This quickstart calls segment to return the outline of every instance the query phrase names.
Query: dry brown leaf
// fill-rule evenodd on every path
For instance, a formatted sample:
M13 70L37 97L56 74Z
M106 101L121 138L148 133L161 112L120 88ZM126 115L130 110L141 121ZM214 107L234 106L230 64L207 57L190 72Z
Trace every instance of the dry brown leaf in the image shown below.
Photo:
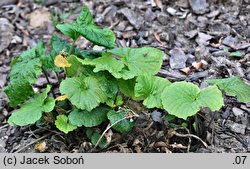
M57 55L54 61L54 64L58 67L63 67L61 68L69 67L72 65L68 63L67 59L60 54L58 55Z
M111 129L110 128L106 134L105 132L105 136L107 143L108 145L112 140L113 133Z
M57 107L56 110L59 114L63 114L67 112L68 111L60 107Z
M183 68L179 70L186 74L189 74L191 71L190 67L185 67L187 68Z
M45 113L43 117L44 120L46 124L54 124L54 120L55 121L54 117L52 113Z
M156 145L153 145L157 148L162 147L167 147L167 144L165 142L161 141L158 142L154 144Z
M141 148L142 147L137 146L133 149L135 149L136 153L142 153Z
M159 7L161 9L163 9L163 5L161 0L155 0L155 2L158 8Z
M136 146L142 143L140 141L137 137L133 142L132 146Z
M47 146L45 141L44 141L40 143L38 143L36 144L34 148L36 149L34 150L38 150L40 152L45 152L48 147Z
M197 70L202 68L202 62L201 61L199 62L194 62L192 63L192 67L193 67Z
M63 96L59 96L55 99L58 101L62 101L68 98L68 96L66 95L61 95Z
M160 38L160 36L156 33L155 32L153 33L155 38L156 38L156 40L162 44L163 44L163 43Z

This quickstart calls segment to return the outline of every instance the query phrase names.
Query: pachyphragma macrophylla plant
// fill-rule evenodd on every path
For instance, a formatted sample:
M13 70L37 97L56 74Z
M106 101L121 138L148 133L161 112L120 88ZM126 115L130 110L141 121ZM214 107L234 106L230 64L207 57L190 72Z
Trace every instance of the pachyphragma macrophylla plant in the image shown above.
M85 127L87 136L91 139L94 144L98 143L101 148L107 145L105 140L98 131L93 128L106 121L110 123L110 127L119 132L127 132L131 130L134 124L133 119L139 112L134 112L123 103L125 97L137 101L142 101L144 106L150 109L157 108L166 110L168 114L184 119L197 113L201 107L206 107L214 111L219 110L223 105L223 98L222 96L224 92L231 96L237 96L238 100L242 102L250 102L250 87L238 77L224 79L210 80L207 82L214 85L201 89L195 84L188 82L171 82L165 78L155 76L160 69L162 64L163 52L158 49L149 47L135 48L117 48L115 42L115 35L110 29L106 28L102 29L94 23L93 17L88 8L84 5L82 10L75 23L69 23L59 24L55 27L72 40L71 44L59 38L56 34L52 35L51 42L51 50L49 54L46 54L46 49L43 42L39 42L36 46L14 58L11 64L12 67L9 76L10 81L5 91L10 101L10 107L21 107L14 111L8 120L8 124L23 126L36 123L42 124L49 120L54 123L57 128L63 132L67 133L81 127ZM105 47L103 51L85 50L75 47L75 43L80 36L82 36L94 44ZM63 70L65 77L59 79L59 88L60 94L53 92L56 86L52 86L47 75L49 71L54 71L57 75ZM32 86L42 73L47 78L48 84L46 88L39 92L35 93Z

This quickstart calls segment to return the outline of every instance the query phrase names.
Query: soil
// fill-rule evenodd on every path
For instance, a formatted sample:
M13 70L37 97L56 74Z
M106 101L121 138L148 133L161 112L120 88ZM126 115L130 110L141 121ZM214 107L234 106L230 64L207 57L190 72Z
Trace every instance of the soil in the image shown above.
M185 152L207 153L212 152L221 153L250 152L250 103L245 104L237 101L234 97L225 96L225 102L221 111L213 112L207 109L202 109L196 116L191 118L185 123L179 119L170 124L162 121L161 117L165 117L166 111L144 109L141 103L133 102L129 104L139 115L135 120L135 127L130 133L122 134L110 131L112 138L109 146L103 149L95 148L86 137L84 129L79 129L66 135L60 132L53 127L41 127L37 124L24 127L10 126L6 123L8 118L14 110L9 106L9 102L2 89L8 84L8 75L12 58L43 40L48 48L51 35L55 33L60 34L55 28L56 23L71 22L76 19L81 9L82 4L86 4L93 14L98 25L111 28L117 36L117 46L126 47L136 47L149 46L161 49L165 54L162 68L158 75L167 78L172 81L191 81L202 88L207 86L206 79L223 78L237 75L250 85L250 0L244 0L122 0L91 0L87 1L63 0L59 2L55 0L6 0L0 2L0 152L100 152L139 153L176 153ZM81 49L102 49L81 38L76 43ZM44 77L40 77L34 86L35 89L43 88L46 82ZM99 128L103 132L108 124L102 124ZM231 53L236 51L240 53L236 57Z

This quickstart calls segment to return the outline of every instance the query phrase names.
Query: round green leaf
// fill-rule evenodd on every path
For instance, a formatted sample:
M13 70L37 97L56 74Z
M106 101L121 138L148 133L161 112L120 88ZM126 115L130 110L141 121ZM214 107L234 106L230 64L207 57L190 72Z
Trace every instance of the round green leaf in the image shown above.
M15 111L8 120L8 123L11 125L16 125L23 126L34 123L42 117L42 112L43 114L44 110L49 110L54 108L54 105L50 103L52 102L50 98L47 103L49 103L50 104L45 104L45 100L47 97L47 95L51 88L50 86L46 86L48 87L41 93L36 95L25 103L25 104L21 106L21 108Z
M92 77L80 78L82 77L75 77L73 78L68 78L61 82L60 87L60 91L62 94L66 94L73 105L80 109L90 111L99 105L101 101L103 101L106 97L103 92L99 86L98 81L96 78Z
M163 107L168 113L176 116L180 118L186 119L187 117L195 115L200 109L202 107L207 107L214 111L218 110L222 107L223 103L223 98L221 93L216 86L209 87L201 90L195 85L191 83L187 82L177 82L170 85L171 86L165 88L161 96Z
M58 115L55 122L56 127L61 131L67 134L67 133L76 129L78 127L74 125L73 125L69 122L68 117L65 115Z
M164 89L172 83L167 80L167 79L150 75L146 75L146 74L137 77L135 88L135 95L137 98L141 98L144 100L143 103L147 108L152 108L156 107L158 108L162 108L161 97L160 97Z
M198 87L195 85L191 83L185 82L177 82L175 83L174 83L168 87L163 91L161 99L162 99L163 108L168 111L168 113L176 116L180 118L186 119L188 116L192 116L198 112L200 108L196 101L196 98L200 91Z
M47 98L44 102L43 109L44 112L49 112L53 110L55 106L55 99L51 97Z
M77 40L80 35L73 27L72 24L66 23L64 24L60 24L56 25L56 28L60 30L63 34L69 37L74 41Z
M201 90L199 96L197 98L198 103L199 101L200 106L205 107L207 107L211 109L211 111L216 111L220 109L223 105L224 104L223 97L221 91L216 87L218 86L212 86L205 88Z
M163 52L158 49L152 48L146 47L148 48L120 48L109 50L105 53L99 58L91 60L90 59L86 59L80 62L83 63L81 64L95 66L94 72L108 70L114 77L118 78L122 78L126 80L134 78L136 76L141 75L146 73L152 75L156 74L160 69L161 67L162 62Z
M250 102L250 85L247 84L243 82L240 78L241 77L236 76L234 77L222 79L207 80L208 83L217 85L221 90L225 91L228 95L232 96L236 96L239 101L246 103Z

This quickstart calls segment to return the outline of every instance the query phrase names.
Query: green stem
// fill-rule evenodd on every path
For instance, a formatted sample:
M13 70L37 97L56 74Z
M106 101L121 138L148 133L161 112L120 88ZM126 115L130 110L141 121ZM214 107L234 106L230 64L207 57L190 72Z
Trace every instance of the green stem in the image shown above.
M55 72L59 83L60 85L61 79L61 78L58 72Z
M45 76L46 79L48 83L49 84L53 87L53 85L51 83L45 70L42 68L42 71ZM52 88L51 92L52 92L53 97L56 98L56 96L53 90L53 88Z
M195 118L195 125L196 129L195 127L196 133L196 135L199 135L198 127L199 123L198 125L198 118L196 113Z
M66 69L68 68L64 67L63 69L65 74L65 79L67 76L67 70Z

